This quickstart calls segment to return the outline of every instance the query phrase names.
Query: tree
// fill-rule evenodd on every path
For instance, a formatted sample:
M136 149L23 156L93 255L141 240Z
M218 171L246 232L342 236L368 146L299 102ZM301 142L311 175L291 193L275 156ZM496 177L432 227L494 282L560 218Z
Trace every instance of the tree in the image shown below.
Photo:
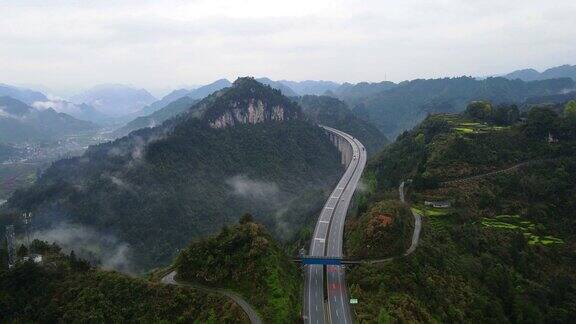
M524 128L524 131L527 136L534 138L544 138L556 129L558 121L558 117L556 113L549 108L541 107L535 107L529 111L526 124Z
M572 100L565 104L564 114L566 116L564 117L574 120L576 119L576 100Z
M473 119L483 121L487 121L492 113L492 107L490 103L485 101L473 101L466 107L465 115Z
M515 123L519 118L520 113L518 107L515 105L500 105L493 111L492 120L493 122L500 125L511 125Z
M431 142L436 135L448 132L451 130L450 124L446 120L432 119L428 119L423 125L423 130L425 144Z

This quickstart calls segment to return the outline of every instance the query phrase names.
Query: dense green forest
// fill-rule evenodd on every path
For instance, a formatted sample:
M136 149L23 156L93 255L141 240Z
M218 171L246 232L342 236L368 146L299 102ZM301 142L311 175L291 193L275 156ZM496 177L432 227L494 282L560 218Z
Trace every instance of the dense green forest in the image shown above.
M565 90L574 88L574 80L567 78L525 82L518 79L510 80L503 78L490 78L479 80L469 77L433 79L426 80L422 79L403 82L386 90L377 91L368 95L353 99L341 98L350 105L357 116L373 123L391 139L404 130L409 129L425 118L428 113L449 113L460 112L465 109L468 102L475 100L489 100L495 104L506 103L522 103L531 97L558 94Z
M63 322L86 323L156 323L160 322L181 323L250 323L242 309L227 297L198 291L190 288L172 286L148 282L143 279L129 277L120 273L103 271L94 269L85 261L76 257L73 251L68 255L62 253L60 247L36 240L30 246L31 252L43 254L43 264L37 264L31 261L21 263L11 270L6 270L4 263L0 269L0 321L4 323L58 323ZM2 261L5 260L5 249L0 249L3 253Z
M394 83L389 81L384 81L376 83L362 82L355 84L345 83L341 85L336 89L330 93L327 94L333 95L350 104L353 105L360 102L365 98L383 91L390 90L398 85Z
M285 104L285 111L293 117L302 116L298 106L275 90L249 79L239 79L234 86L208 97L192 107L190 111L155 128L140 130L115 141L90 147L83 156L55 162L42 176L33 187L15 193L3 209L2 225L12 222L10 215L24 211L34 212L36 228L49 228L63 222L84 225L130 245L136 270L145 269L169 263L178 250L193 238L213 233L226 224L235 223L240 212L251 212L258 221L266 225L276 238L289 239L294 233L307 224L307 219L317 210L341 171L339 154L320 128L301 119L286 121L266 121L256 124L238 124L234 127L218 129L210 127L208 122L217 117L215 111L226 113L225 107L248 110L247 105L253 100L261 100L268 109ZM21 231L21 224L16 221L17 231Z
M420 245L412 255L384 264L368 264L351 268L347 275L351 297L360 299L354 310L358 322L500 322L570 323L576 316L576 258L574 252L576 241L576 188L576 118L571 112L573 104L565 104L561 115L546 107L537 107L522 115L515 106L505 105L494 106L487 102L472 102L461 115L432 115L414 129L399 136L398 140L370 162L364 178L373 183L360 213L362 218L396 195L400 180L413 179L408 188L408 199L411 209L424 215ZM387 250L359 251L353 245L348 247L351 255L387 256L395 253ZM444 200L451 204L448 208L425 207L425 201ZM499 170L507 171L462 182L446 182ZM354 237L356 228L350 226L346 235Z
M379 151L389 142L380 130L369 122L356 117L347 106L344 102L332 97L326 96L317 96L307 95L298 98L297 102L301 106L304 113L310 120L316 123L335 128L350 134L360 140L366 148L369 154L373 154Z
M414 224L413 218L410 209L396 200L384 197L376 203L371 204L369 210L363 210L354 217L347 218L345 242L345 247L348 253L358 259L376 259L397 256L403 254L410 245L412 232ZM364 205L358 206L361 210Z
M300 273L298 269L268 233L262 225L254 223L250 214L246 214L241 217L240 224L224 228L218 235L194 241L177 256L176 265L179 280L187 281L209 286L234 290L244 296L261 314L265 322L276 323L294 323L300 316Z

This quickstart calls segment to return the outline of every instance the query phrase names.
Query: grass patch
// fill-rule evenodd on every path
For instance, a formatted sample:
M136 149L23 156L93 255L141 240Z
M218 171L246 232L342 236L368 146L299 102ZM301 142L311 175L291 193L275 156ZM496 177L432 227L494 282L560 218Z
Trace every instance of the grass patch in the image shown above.
M481 220L481 224L486 227L499 229L516 230L521 230L528 241L528 245L542 245L563 244L564 240L549 235L541 236L534 233L536 227L535 224L527 220L522 219L519 215L500 215L493 218L484 218Z
M459 132L468 134L469 133L474 133L475 131L474 129L470 128L456 127L458 128L454 128L455 130Z
M429 206L419 205L420 204L411 207L412 211L413 211L423 216L444 216L450 213L451 212L451 208L437 208Z
M450 207L445 209L421 205L416 205L411 207L412 211L424 217L425 217L427 224L430 224L433 229L437 231L444 230L448 226L452 219L447 218L451 211Z

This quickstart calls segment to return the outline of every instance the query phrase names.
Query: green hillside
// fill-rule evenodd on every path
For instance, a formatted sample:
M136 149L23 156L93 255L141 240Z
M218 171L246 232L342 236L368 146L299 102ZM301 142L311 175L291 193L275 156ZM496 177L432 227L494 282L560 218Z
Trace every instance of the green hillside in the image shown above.
M332 97L307 95L298 98L297 102L301 106L304 113L310 120L316 123L335 128L348 133L360 140L367 149L369 154L374 154L384 147L389 141L380 130L372 124L359 118L354 115L344 102Z
M372 190L363 198L367 202L364 209L369 213L385 201L398 196L398 185L401 180L413 179L408 186L407 199L413 210L423 215L422 235L418 248L410 255L385 264L364 265L350 269L347 276L351 295L361 301L354 308L359 323L384 322L502 322L570 323L576 315L576 265L574 255L576 240L575 190L576 186L576 120L570 114L558 115L551 110L543 108L533 109L524 116L517 116L518 108L511 106L493 106L485 102L474 102L462 115L432 115L410 132L403 134L377 157L370 161L365 178L373 183ZM348 248L351 255L388 256L387 251L372 250L359 252L352 246ZM450 208L425 207L424 201L449 201ZM462 182L446 182L488 173L492 174ZM372 234L377 238L390 233L390 227L383 226L381 235ZM412 233L393 232L403 240ZM352 227L346 235L353 237L358 230ZM366 240L364 246L371 246L373 242Z
M239 213L250 212L278 238L287 239L309 222L308 218L320 207L325 196L340 174L339 154L322 129L303 120L298 106L275 90L249 79L241 79L224 93L217 93L201 101L186 114L168 121L159 127L137 131L126 137L89 148L83 156L55 162L32 187L15 193L4 207L5 214L33 211L37 228L50 228L62 222L85 225L97 231L111 235L130 246L136 270L147 269L169 263L179 249L192 239L216 232L224 225L236 222ZM249 118L252 103L258 103L267 119L251 124ZM235 109L235 126L219 128L209 126L214 120L231 121L223 117ZM7 218L2 217L2 224L8 223ZM272 118L291 119L281 121Z
M77 258L73 253L69 255L63 254L58 246L52 245L39 241L34 241L31 246L32 250L43 255L43 264L25 262L10 270L6 270L3 263L0 269L0 319L6 323L55 323L60 322L89 323L158 323L162 322L179 323L249 323L248 318L240 307L226 297L186 288L159 284L113 272L102 271L92 268L84 261Z
M179 279L204 285L233 290L244 296L262 314L264 321L272 323L293 323L299 318L300 310L300 274L298 268L294 265L266 231L263 226L252 222L250 215L246 214L241 219L240 224L225 228L218 235L195 241L180 253L176 261L176 267Z
M489 78L482 80L466 77L405 81L390 89L374 93L357 99L346 101L350 104L357 116L372 122L389 137L396 136L404 130L412 128L430 113L447 113L460 112L465 109L468 102L475 100L488 100L496 104L503 103L522 103L530 97L558 94L565 90L574 88L574 81L568 78L526 82L519 80L510 80L503 78Z

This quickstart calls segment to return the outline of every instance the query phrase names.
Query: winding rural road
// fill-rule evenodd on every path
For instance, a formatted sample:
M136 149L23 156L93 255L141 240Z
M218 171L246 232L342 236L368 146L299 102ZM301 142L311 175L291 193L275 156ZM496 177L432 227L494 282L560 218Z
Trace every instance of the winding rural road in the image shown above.
M352 156L345 172L322 209L314 231L308 255L319 256L342 257L343 232L348 208L365 166L367 157L364 146L356 139L345 133L329 127L321 126L328 132L346 141L351 149ZM324 265L307 265L305 271L304 310L304 323L352 323L345 277L345 271L343 266L326 266L326 282L327 294L325 294L324 283Z
M412 212L414 219L414 229L410 247L407 250L404 254L404 257L412 253L416 248L418 244L421 230L422 220L421 215L420 215L412 210ZM400 199L402 203L406 203L405 200L405 183L406 182L402 181L399 187L399 193Z
M216 293L224 295L230 298L242 308L249 318L250 322L253 324L262 324L262 320L258 314L247 301L242 298L241 296L229 291L221 289L210 288L199 285L192 284L180 283L175 280L176 271L172 271L166 275L161 279L161 283L173 285L187 286L207 292Z

